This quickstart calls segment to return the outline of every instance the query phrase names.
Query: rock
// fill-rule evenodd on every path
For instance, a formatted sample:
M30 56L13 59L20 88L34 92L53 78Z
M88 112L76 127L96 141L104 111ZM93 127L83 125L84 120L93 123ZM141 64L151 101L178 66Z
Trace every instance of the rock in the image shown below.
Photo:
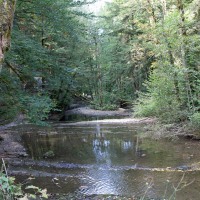
M53 158L55 155L53 151L51 150L47 151L43 156L45 158Z
M28 154L25 152L19 152L18 155L18 157L28 157Z
M178 166L177 169L178 170L187 171L185 170L190 170L191 168L191 166L183 165L182 166Z

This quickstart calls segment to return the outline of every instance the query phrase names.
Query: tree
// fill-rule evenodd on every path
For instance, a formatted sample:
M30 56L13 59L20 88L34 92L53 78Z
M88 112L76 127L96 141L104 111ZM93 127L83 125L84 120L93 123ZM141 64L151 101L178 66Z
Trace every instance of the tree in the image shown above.
M13 22L14 12L15 8L16 0L1 0L0 3L0 19L1 17L0 24L0 73L2 68L4 56L6 51L9 49L10 43L11 31Z
M144 34L142 29L136 21L142 19L138 17L138 13L140 5L136 2L136 3L129 1L112 1L114 2L108 3L93 26L96 27L96 32L91 33L91 37L95 38L91 45L94 53L98 46L98 53L96 53L95 60L98 60L98 65L93 65L92 70L95 77L93 86L95 93L93 102L97 108L102 109L114 108L127 105L137 98L137 91L144 89L143 83L147 78L150 70L150 66L154 58L148 48L143 45L142 38ZM147 21L148 16L145 16Z
M156 59L152 66L153 70L147 83L147 93L143 93L140 97L136 109L138 114L149 116L150 114L158 117L165 121L170 122L188 119L196 112L199 110L199 102L198 98L199 85L198 81L199 77L199 72L198 67L199 58L197 57L199 44L199 36L196 31L191 31L196 29L195 10L191 10L195 2L196 1L181 1L177 0L176 2L164 2L158 3L154 11L156 18L154 27L152 30L152 34L155 39L147 43L151 46Z
M5 119L9 119L20 113L25 114L29 120L35 123L40 123L44 119L48 117L48 112L56 105L58 109L65 109L69 104L75 94L80 92L77 84L78 76L77 69L82 66L87 65L83 62L87 59L86 49L80 47L85 45L84 32L84 25L77 20L87 16L75 7L80 7L79 2L57 0L57 1L50 0L46 1L22 1L16 3L16 9L12 37L12 46L9 52L4 55L5 61L3 71L0 75L1 86L0 91L0 108L1 118ZM39 89L37 80L42 80ZM82 4L87 3L85 0Z

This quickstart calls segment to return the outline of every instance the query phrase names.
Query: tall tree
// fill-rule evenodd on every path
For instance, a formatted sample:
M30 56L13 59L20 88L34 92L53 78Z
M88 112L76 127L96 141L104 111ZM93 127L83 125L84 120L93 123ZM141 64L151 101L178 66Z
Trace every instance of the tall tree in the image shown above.
M5 61L4 73L0 74L1 87L0 88L0 110L1 118L9 118L19 113L24 113L31 122L40 122L48 116L48 113L55 104L61 110L66 108L72 100L75 94L81 92L80 88L78 84L80 75L78 69L87 65L86 61L88 57L86 46L85 33L85 29L82 18L90 16L80 11L80 6L89 2L85 1L80 4L78 2L58 0L37 1L28 1L22 0L17 2L12 35L12 46L9 52L4 55ZM6 6L5 1L2 5ZM5 32L4 35L9 36Z
M1 17L0 24L0 72L1 72L3 61L5 53L9 48L10 44L11 31L13 22L15 8L16 0L0 0L0 19Z

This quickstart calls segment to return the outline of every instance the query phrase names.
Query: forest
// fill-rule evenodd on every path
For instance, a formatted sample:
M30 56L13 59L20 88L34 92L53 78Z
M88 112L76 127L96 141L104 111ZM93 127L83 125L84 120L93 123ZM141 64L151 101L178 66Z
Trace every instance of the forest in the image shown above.
M7 124L17 121L21 116L26 123L41 126L42 134L35 138L29 135L29 139L25 138L29 152L35 160L50 156L55 157L56 148L62 153L54 142L46 137L49 143L42 143L38 146L36 138L42 137L43 129L48 129L50 118L61 122L66 111L74 104L86 105L95 110L108 111L115 111L119 109L131 109L131 117L135 119L145 117L149 119L155 119L165 126L172 124L186 125L199 136L200 124L200 0L113 0L103 1L101 9L95 9L96 0L4 0L0 0L0 129ZM62 147L66 152L75 151L74 158L87 160L88 155L97 160L98 150L96 140L100 143L105 139L101 132L101 128L98 123L95 129L97 133L97 139L92 142L90 137L78 139L62 137ZM144 141L132 136L124 142L123 137L114 138L110 136L116 145L108 150L120 154L123 161L124 153L134 147L137 155L139 160L146 157L148 149L153 155L162 145L165 152L165 143L155 145L149 141ZM184 163L186 153L192 159L194 153L184 152L179 163ZM89 146L83 146L86 141L92 143L93 153L87 153ZM167 171L185 170L184 167L179 169L175 164ZM111 143L105 140L102 149L103 153ZM71 143L65 146L70 141L83 145L76 149L76 145L71 147ZM154 170L167 169L167 159L164 164ZM49 166L58 167L57 164L50 163ZM157 166L162 162L155 161ZM160 156L155 159L160 159L165 153ZM174 198L174 194L167 199ZM29 144L31 139L34 144ZM53 134L57 131L49 131ZM3 140L0 134L0 142ZM81 148L85 149L80 153Z
M149 0L131 1L115 0L111 2L107 2L98 15L87 11L87 5L94 3L90 1L67 1L57 0L33 1L19 0L15 5L15 1L1 2L1 23L1 38L7 38L7 42L1 41L1 50L4 58L1 62L1 69L0 78L1 84L0 93L0 108L1 124L5 123L21 113L25 115L28 120L35 123L40 123L47 118L50 112L65 110L70 104L78 99L85 100L96 109L105 110L111 110L128 105L133 105L136 116L155 116L166 122L177 122L187 120L192 121L196 126L200 126L199 122L200 118L199 107L200 101L199 92L200 88L199 81L199 52L200 48L199 23L200 11L199 0ZM5 13L5 9L10 9L10 15L14 15L13 22ZM13 7L6 8L6 4L13 4Z

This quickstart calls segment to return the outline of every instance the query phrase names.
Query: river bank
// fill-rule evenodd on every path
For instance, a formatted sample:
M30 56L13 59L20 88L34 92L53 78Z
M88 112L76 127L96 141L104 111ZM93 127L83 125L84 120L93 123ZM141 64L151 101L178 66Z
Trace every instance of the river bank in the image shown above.
M31 181L26 184L39 186L41 188L47 188L48 192L53 194L49 199L58 199L62 197L65 199L79 199L75 194L80 195L80 199L104 199L131 199L125 195L133 195L137 199L135 195L138 191L143 192L141 185L145 185L146 181L146 176L154 177L156 187L163 191L160 185L170 177L172 183L180 180L182 173L187 172L188 181L199 173L199 164L198 162L200 145L198 141L194 141L178 138L187 133L182 131L181 126L173 124L169 125L162 125L158 123L156 119L146 118L135 118L124 116L118 119L97 119L89 121L69 122L50 122L50 127L40 127L29 124L26 124L14 127L8 127L1 131L2 137L0 144L5 160L8 165L8 173L16 177L18 182L25 182L31 175ZM54 155L51 157L44 157L48 151L52 151ZM137 189L132 188L133 182L137 185ZM29 156L25 158L27 150ZM92 195L102 193L106 195ZM71 197L69 193L73 193Z
M78 195L82 199L95 199L95 193L97 199L105 199L100 194L110 196L110 199L119 198L138 197L143 196L144 188L146 182L152 180L154 185L147 197L154 199L161 197L165 188L166 179L175 186L186 172L185 182L187 183L192 181L195 176L196 181L194 185L200 180L199 165L194 164L199 162L200 143L197 141L193 141L185 139L172 140L167 138L154 139L141 137L146 131L147 124L116 124L99 124L99 123L87 125L69 125L58 122L53 123L51 127L40 127L29 125L25 125L14 128L16 132L22 135L23 142L29 153L30 157L22 159L11 159L7 162L9 175L15 176L17 181L47 189L48 193L54 194L58 193L58 196L67 199L67 195L72 194L71 198L78 199ZM50 157L43 156L51 150L54 155ZM197 192L192 185L189 189L193 193ZM186 200L185 196L181 195L182 200ZM56 199L54 195L52 195L52 199ZM170 189L168 194L172 194ZM31 176L31 180L27 179Z
M26 150L21 142L21 140L20 135L16 134L11 131L6 129L7 130L1 130L0 133L0 157L6 159L11 158L15 158L24 157L28 156L26 152Z
M158 122L156 118L132 118L132 109L123 109L121 108L117 110L113 111L107 111L95 110L85 106L86 107L81 107L70 109L65 112L65 117L68 118L71 116L80 116L80 120L84 117L88 120L70 121L60 122L60 126L88 126L98 124L107 124L138 125L143 124L143 132L140 137L148 137L156 139L165 138L165 137L172 138L184 137L190 139L196 140L200 140L200 136L186 125L185 123L175 124L162 124ZM2 158L7 158L16 157L14 158L23 157L27 156L26 150L21 142L21 136L14 132L14 127L20 125L18 124L22 124L25 117L20 115L15 121L0 127L0 154Z
M12 122L12 126L7 125L3 127L0 131L0 154L1 158L15 158L24 157L28 156L26 150L23 145L21 141L21 137L18 133L14 131L14 127L18 125L13 123ZM152 123L156 120L148 118L133 119L135 118L125 118L123 119L110 119L89 121L85 121L70 123L60 123L60 126L77 126L82 125L84 126L98 124L130 124L147 124Z

